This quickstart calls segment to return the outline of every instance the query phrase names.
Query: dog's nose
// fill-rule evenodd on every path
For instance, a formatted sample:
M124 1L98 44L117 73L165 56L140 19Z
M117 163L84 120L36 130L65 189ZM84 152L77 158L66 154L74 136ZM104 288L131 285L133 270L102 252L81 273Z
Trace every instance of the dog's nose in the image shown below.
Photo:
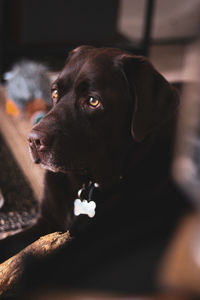
M48 136L44 134L39 131L36 131L32 130L29 135L28 138L29 145L31 149L36 148L37 151L41 151L46 149L45 148L49 145L49 140Z

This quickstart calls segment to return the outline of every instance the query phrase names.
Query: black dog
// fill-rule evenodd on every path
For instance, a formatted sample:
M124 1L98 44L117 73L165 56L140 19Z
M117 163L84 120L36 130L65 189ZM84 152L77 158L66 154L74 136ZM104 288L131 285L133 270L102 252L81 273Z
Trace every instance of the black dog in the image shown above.
M170 177L170 167L177 109L179 104L176 91L153 67L147 60L118 49L100 48L81 46L70 53L64 68L52 86L52 94L53 108L32 130L29 136L30 151L33 160L47 169L40 217L33 227L21 233L1 241L1 261L15 253L40 236L53 231L64 231L69 229L74 239L62 255L59 263L52 263L57 271L56 276L49 278L47 273L44 277L53 282L66 282L71 286L77 284L78 286L128 291L146 290L152 288L159 259L177 223L189 205L175 187ZM90 210L80 207L84 202L78 201L74 209L74 204L78 191L83 188L78 197L96 202Z

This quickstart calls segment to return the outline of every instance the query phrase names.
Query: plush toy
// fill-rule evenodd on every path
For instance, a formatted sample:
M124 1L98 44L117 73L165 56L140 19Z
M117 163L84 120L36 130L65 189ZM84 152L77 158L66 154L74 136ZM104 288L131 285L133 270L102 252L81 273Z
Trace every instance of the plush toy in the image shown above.
M40 63L27 60L23 60L13 65L12 69L4 74L4 78L6 81L6 86L8 98L6 101L6 111L9 115L16 116L25 115L34 124L38 122L46 113L50 107L50 79L48 75L48 68L44 65Z

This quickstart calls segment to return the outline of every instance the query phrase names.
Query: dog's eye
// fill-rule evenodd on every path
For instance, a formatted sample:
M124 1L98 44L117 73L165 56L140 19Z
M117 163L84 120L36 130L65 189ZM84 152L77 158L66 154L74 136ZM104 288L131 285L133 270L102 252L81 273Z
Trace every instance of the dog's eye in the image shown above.
M59 98L59 94L57 89L53 89L51 93L52 100L55 102L57 102L58 98Z
M100 102L97 98L93 97L89 97L88 100L88 105L93 108L96 108L100 106Z

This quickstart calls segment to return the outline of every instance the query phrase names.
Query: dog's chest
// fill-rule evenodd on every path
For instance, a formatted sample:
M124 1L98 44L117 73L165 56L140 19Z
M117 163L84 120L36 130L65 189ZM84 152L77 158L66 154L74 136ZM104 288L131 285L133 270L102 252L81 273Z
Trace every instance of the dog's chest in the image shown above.
M96 232L113 232L123 229L121 228L135 228L142 225L137 225L139 221L139 223L143 223L145 220L145 216L147 213L144 203L147 201L147 206L149 206L149 202L150 194L148 198L147 197L148 192L143 189L132 188L134 186L127 185L123 185L120 187L116 187L115 189L103 192L97 191L92 201L87 202L87 206L92 202L96 209L90 207L88 208L78 208L78 212L84 212L82 213L77 213L77 201L79 201L78 205L80 205L81 200L74 199L74 204L71 210L71 220L70 229L74 234L78 234L85 230L91 231L91 227ZM83 202L87 200L83 200ZM148 208L149 214L150 212Z
M141 174L136 177L132 176L128 178L121 184L112 188L107 191L96 193L94 200L96 204L95 215L92 219L87 216L79 216L74 218L75 222L83 224L87 229L93 227L96 232L101 232L101 231L113 233L119 230L126 232L130 230L131 234L136 235L152 231L157 231L159 227L168 226L170 217L173 219L177 212L180 211L183 205L181 198L167 172L152 172L150 177L148 173L146 174L141 171ZM80 230L84 227L80 226Z

